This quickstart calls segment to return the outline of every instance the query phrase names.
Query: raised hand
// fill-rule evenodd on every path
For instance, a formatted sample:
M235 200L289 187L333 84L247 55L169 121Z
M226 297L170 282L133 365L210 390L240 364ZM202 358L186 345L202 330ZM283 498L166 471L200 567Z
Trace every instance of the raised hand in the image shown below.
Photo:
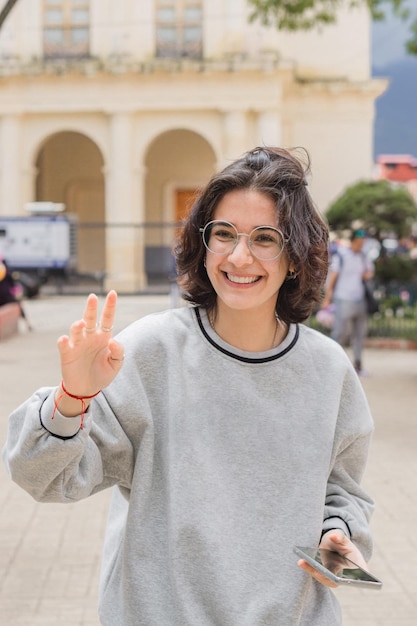
M108 293L98 323L98 298L94 293L88 296L82 319L71 324L69 335L60 336L57 343L61 361L62 378L66 390L75 396L88 398L110 384L122 367L124 356L124 347L112 338L112 329L115 316L117 300L117 294L113 290ZM59 410L65 415L76 415L79 408L79 403L66 395L60 399Z

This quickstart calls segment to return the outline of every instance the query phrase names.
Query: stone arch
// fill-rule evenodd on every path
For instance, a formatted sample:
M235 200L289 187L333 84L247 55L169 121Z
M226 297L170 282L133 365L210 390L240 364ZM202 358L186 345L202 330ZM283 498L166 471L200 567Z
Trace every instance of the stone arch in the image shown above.
M66 212L76 215L78 223L78 271L84 273L92 273L105 270L105 239L104 224L105 220L104 163L102 154L95 142L84 134L76 131L61 130L44 139L38 151L35 161L36 171L35 200L65 203Z
M148 225L145 235L145 268L149 281L165 276L169 273L171 251L179 221L188 210L197 191L215 171L217 159L213 148L206 138L194 131L182 128L167 130L156 136L148 146L144 158L146 172L145 183L145 221Z

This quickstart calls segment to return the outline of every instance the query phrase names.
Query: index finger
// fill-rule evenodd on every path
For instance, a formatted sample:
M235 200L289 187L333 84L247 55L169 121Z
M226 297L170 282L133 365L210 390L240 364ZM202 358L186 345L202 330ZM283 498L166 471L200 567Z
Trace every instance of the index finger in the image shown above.
M329 587L334 588L338 587L337 583L332 580L319 571L313 567L306 561L304 559L300 559L297 564L302 569L308 573L316 580L322 584Z
M114 320L116 311L117 299L117 294L115 290L111 290L107 295L105 301L102 312L100 318L100 328L106 332L110 332L113 327Z
M98 298L95 294L91 293L88 297L83 314L83 319L85 323L85 327L89 331L94 330L96 326Z

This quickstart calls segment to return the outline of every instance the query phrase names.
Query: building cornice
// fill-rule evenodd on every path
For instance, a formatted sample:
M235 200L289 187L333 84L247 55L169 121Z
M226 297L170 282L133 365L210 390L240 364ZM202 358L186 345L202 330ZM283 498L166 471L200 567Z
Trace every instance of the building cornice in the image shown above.
M54 75L60 75L77 74L81 76L95 76L101 74L117 75L161 73L174 74L190 72L197 73L203 73L260 72L268 73L276 71L281 64L278 53L266 51L255 59L250 59L240 54L229 55L220 59L197 59L181 58L175 59L153 58L142 60L137 60L129 56L115 55L104 58L91 57L87 58L56 58L52 59L40 58L23 59L15 58L0 58L0 77Z

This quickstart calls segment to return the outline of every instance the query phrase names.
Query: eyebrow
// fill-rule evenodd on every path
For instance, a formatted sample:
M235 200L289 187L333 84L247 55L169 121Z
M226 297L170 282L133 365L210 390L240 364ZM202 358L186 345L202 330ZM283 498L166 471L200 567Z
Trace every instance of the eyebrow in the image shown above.
M257 228L267 228L279 230L278 226L276 225L271 225L262 223L251 227L249 231L250 232ZM212 221L226 224L230 224L235 227L238 232L242 232L244 231L240 231L236 224L228 220L224 219L213 219Z

